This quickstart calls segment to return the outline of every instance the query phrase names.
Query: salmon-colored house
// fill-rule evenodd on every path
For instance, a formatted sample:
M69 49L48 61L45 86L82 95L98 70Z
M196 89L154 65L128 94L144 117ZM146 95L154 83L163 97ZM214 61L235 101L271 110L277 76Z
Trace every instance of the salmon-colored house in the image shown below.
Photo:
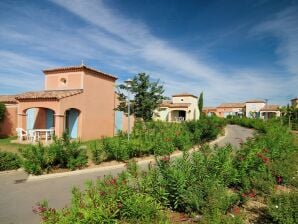
M127 119L123 113L115 111L117 101L115 90L115 83L117 77L89 67L83 65L79 66L65 67L44 70L45 80L45 88L41 91L28 92L15 96L15 103L17 106L17 119L11 122L16 124L12 128L18 127L25 130L36 129L53 129L56 136L60 137L64 131L68 131L71 138L78 138L83 140L87 140L99 138L103 136L113 136L117 130L125 130ZM116 112L119 115L115 116ZM7 134L10 134L7 129Z

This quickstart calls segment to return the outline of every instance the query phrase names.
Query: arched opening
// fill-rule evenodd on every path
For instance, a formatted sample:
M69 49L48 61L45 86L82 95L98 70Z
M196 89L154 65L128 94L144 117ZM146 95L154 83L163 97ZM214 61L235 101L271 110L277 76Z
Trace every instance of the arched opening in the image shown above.
M46 108L38 107L36 108L29 108L25 110L26 118L26 130L41 129L54 129L55 125L55 121L54 117L55 111L49 108Z
M65 111L65 131L67 131L69 135L70 138L74 139L78 138L78 134L79 120L79 116L80 112L79 110L74 108L71 108Z
M172 120L170 121L182 122L180 121L185 121L186 119L186 111L182 110L175 110L171 112L171 118Z

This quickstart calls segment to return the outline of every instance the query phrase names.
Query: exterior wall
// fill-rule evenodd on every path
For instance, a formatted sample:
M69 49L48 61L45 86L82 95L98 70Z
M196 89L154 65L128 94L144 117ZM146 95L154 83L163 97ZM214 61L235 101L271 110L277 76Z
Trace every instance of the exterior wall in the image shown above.
M251 112L261 113L260 112L260 111L265 105L265 103L246 103L246 117L251 117Z
M198 102L197 98L190 96L182 96L180 97L173 97L173 103L189 103L191 104L186 112L186 120L195 120L199 119L200 115L200 114L198 106ZM176 110L178 110L177 108Z
M12 136L16 135L17 121L17 104L5 104L6 108L6 111L4 119L1 123L0 121L0 136Z
M105 136L113 136L115 127L115 110L114 112L115 104L115 96L114 89L115 81L110 79L89 74L85 74L83 79L84 85L84 92L76 96L82 95L82 99L80 101L76 101L76 105L80 105L82 113L81 124L81 130L83 130L81 137L82 139L86 140L99 138ZM65 98L66 100L69 98Z
M79 89L83 89L84 85L83 87L84 73L82 72L67 72L67 73L47 74L45 76L45 90L60 90ZM63 83L61 80L61 79L65 79L67 83Z
M216 115L219 117L225 118L226 117L229 115L236 115L241 113L245 113L242 111L245 109L241 108L238 108L234 107L236 108L228 107L218 107L216 111Z
M46 110L43 108L37 108L35 115L35 118L34 129L45 129L46 127Z
M281 114L280 111L261 111L260 118L263 119L269 119L273 117L280 117Z
M291 103L294 108L298 108L298 97L297 99L293 99L292 98Z

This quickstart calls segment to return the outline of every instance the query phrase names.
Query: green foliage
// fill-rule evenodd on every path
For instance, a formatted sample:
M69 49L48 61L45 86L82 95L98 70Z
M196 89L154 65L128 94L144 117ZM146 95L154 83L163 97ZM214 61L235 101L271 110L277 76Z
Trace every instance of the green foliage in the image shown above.
M86 166L88 157L87 156L86 148L82 147L80 142L70 141L69 137L65 133L62 138L59 139L55 138L53 143L47 146L40 143L37 145L30 145L24 148L20 149L21 154L24 158L23 165L26 171L33 174L39 175L45 172L49 172L53 167L66 168L72 170Z
M5 104L1 102L0 103L0 122L3 121L5 115L6 109Z
M17 169L19 168L21 164L21 161L20 157L16 154L11 152L6 152L0 151L0 171L9 170Z
M257 128L262 131L253 139L242 145L240 149L235 150L229 145L222 147L203 145L200 150L190 155L186 152L181 158L172 159L168 156L157 156L157 166L149 166L147 171L141 171L134 161L130 161L127 165L127 171L116 177L104 177L103 180L99 179L96 184L89 183L84 191L73 190L73 197L71 207L58 211L49 208L46 204L37 209L46 224L53 223L168 223L164 210L169 209L201 217L200 223L244 223L244 218L241 212L241 206L245 201L258 195L264 196L269 202L269 214L274 222L281 223L297 223L297 192L272 195L274 185L279 184L295 186L297 166L294 162L297 157L297 146L288 130L274 121L265 123L260 120L256 121L245 119L243 121L237 120L241 124ZM181 143L175 138L181 135L184 136L184 131L190 135L189 142L206 141L209 137L202 138L208 131L206 127L212 123L212 127L217 128L218 134L225 122L216 118L207 118L203 121L179 124L171 124L159 122L137 123L132 134L134 143L125 146L131 149L123 156L131 155L139 147L147 148L145 151L158 153L154 150L156 144L161 144L166 138L176 147ZM102 147L114 147L110 156L123 155L116 149L126 143L120 139L126 136L121 136L115 139L104 139ZM158 149L164 153L173 150ZM201 130L197 135L196 130ZM144 149L137 152L143 153ZM295 157L292 161L289 157ZM199 136L199 140L195 139Z
M93 142L91 146L92 160L95 164L100 164L101 162L106 160L107 158L107 156L104 150L103 144L102 140L101 142L94 141L96 142Z
M109 160L116 160L125 161L131 158L147 155L154 155L161 156L170 154L176 150L186 151L190 149L193 145L215 139L222 130L225 125L225 121L223 119L214 117L205 117L197 121L192 121L180 123L172 123L156 121L146 122L136 122L133 130L130 136L130 142L127 141L127 135L123 133L115 137L104 138L102 140L91 143L92 160L97 164L106 159Z
M124 90L128 90L134 95L134 99L131 103L131 113L135 115L136 118L141 118L145 121L149 121L152 120L153 112L159 105L164 98L163 94L164 90L163 86L159 84L159 81L155 82L150 82L150 76L145 73L140 73L134 76L132 81L131 86L127 87L126 85L119 85L120 89ZM120 105L119 103L117 110L127 112L128 108L127 107L127 98L125 94L118 92Z
M201 92L199 97L198 104L199 109L201 116L203 113L203 92Z
M298 215L297 211L298 199L298 195L297 190L296 192L275 194L270 197L269 202L269 213L275 223L286 224L298 223Z
M167 219L163 213L161 205L157 202L149 194L144 194L134 187L129 184L126 178L127 174L123 174L118 178L114 178L110 176L99 179L95 183L89 182L86 185L86 189L82 192L75 188L72 191L72 202L69 208L65 208L61 210L50 209L47 203L39 203L35 209L34 207L34 212L39 214L42 218L44 224L84 223L120 223L146 223L168 223Z

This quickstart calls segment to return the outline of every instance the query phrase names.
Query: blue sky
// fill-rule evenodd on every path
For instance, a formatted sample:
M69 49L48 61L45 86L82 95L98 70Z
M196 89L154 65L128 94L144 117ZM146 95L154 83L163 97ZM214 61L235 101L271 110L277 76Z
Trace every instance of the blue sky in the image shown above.
M140 72L149 73L154 81L158 79L164 84L168 96L175 93L188 92L198 95L203 90L205 97L205 105L214 106L222 102L240 102L253 98L269 99L269 103L287 104L291 98L298 96L298 1L253 0L233 1L189 1L109 0L103 1L87 0L17 1L1 0L0 8L0 94L12 94L34 90L42 90L44 78L42 70L46 68L75 65L81 64L81 59L87 65L118 76L120 82Z

